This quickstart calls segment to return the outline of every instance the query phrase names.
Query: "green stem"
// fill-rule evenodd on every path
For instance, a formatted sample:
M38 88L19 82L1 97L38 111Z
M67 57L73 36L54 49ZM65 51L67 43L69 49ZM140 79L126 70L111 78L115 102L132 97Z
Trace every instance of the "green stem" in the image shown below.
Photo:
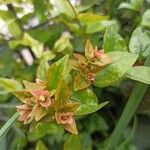
M67 0L67 1L71 7L74 13L76 20L77 21L80 28L82 29L82 28L79 18L78 20L78 16L76 12L76 11L70 1L71 0Z
M142 99L148 87L148 85L141 83L137 82L135 85L135 86L130 96L128 101L120 118L108 142L108 144L104 150L112 150L116 147L119 140L124 131L124 130L134 115L140 103L140 102ZM146 60L145 64L143 65L147 66L150 66L150 55L149 55Z

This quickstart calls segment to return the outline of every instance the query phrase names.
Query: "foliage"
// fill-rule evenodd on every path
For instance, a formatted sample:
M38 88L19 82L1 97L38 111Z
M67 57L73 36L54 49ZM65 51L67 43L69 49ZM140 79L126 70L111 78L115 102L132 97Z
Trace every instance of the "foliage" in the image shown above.
M113 150L135 149L140 145L135 141L137 130L137 124L141 124L135 118L133 128L128 136L126 136L127 131L130 127L129 123L136 113L138 113L150 115L150 104L148 100L149 92L145 93L150 83L150 11L149 7L150 3L148 0L114 1L110 0L104 1L100 0L87 1L89 0L76 0L76 2L69 0L55 0L57 1L39 0L1 0L0 5L0 37L0 122L1 127L0 134L0 141L2 149L20 150L27 149L46 150L50 149L79 150L89 150L96 149ZM143 144L146 149L150 148L150 145ZM19 121L14 122L18 118ZM4 126L2 122L6 122Z

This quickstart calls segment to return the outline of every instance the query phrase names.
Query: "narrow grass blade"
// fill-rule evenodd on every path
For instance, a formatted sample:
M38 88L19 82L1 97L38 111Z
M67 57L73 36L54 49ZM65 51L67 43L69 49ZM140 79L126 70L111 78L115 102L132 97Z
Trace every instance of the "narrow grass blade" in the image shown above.
M8 131L12 125L14 121L18 118L19 114L17 111L5 124L0 130L0 140L1 142L6 135Z

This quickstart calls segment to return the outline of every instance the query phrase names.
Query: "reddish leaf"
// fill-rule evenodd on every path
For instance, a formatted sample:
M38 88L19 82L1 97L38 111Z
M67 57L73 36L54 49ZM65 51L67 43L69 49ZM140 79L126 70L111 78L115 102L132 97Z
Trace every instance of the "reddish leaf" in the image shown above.
M41 107L36 107L35 110L36 114L35 112L35 121L38 121L44 117L48 112L45 108Z
M78 66L78 61L74 59L73 59L69 60L69 62L70 66L71 64L71 68L75 69L73 70L78 70L79 69Z
M63 125L66 130L74 134L78 134L78 133L77 129L76 124L74 119L73 123L69 124L65 124Z
M80 54L73 54L74 57L80 62L86 62L86 58Z
M70 103L69 103L65 105L60 108L62 110L60 111L67 112L71 112L75 113L79 107L80 105L80 103L76 102L71 102L71 101L70 99Z
M81 75L80 73L78 76L77 74L77 76L74 80L74 89L75 91L87 88L88 87L91 85L91 81L86 78L86 77Z

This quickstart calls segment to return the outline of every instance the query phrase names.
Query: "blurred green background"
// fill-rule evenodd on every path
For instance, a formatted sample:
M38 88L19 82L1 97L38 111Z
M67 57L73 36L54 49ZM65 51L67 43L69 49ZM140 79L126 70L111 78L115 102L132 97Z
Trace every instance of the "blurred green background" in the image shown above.
M34 81L37 74L42 73L38 71L45 61L50 64L69 52L70 56L74 52L83 52L86 39L90 39L93 45L98 47L100 49L102 48L107 49L107 52L117 50L135 52L140 53L139 62L143 62L150 51L150 1L148 0L90 0L28 0L0 0L0 77L15 79L22 82L22 80ZM105 101L109 101L108 105L99 111L88 116L77 118L77 123L80 135L82 145L81 150L102 150L107 140L114 128L133 88L136 83L125 78L121 81L120 81L114 85L104 88L98 88L93 86L94 93L97 95L99 102ZM64 142L67 138L69 134L65 132L63 128L55 125L42 124L37 127L35 131L31 132L29 130L29 126L16 122L5 138L0 144L1 150L28 150L32 149L41 150L49 149L54 150L61 150ZM137 118L138 122L136 127L133 131L133 123L132 121L125 131L122 140L128 137L131 133L135 136L128 145L128 150L150 150L150 90L148 90L143 99L137 112ZM2 126L15 111L15 107L19 102L9 91L9 86L5 89L2 82L0 80L0 126Z

